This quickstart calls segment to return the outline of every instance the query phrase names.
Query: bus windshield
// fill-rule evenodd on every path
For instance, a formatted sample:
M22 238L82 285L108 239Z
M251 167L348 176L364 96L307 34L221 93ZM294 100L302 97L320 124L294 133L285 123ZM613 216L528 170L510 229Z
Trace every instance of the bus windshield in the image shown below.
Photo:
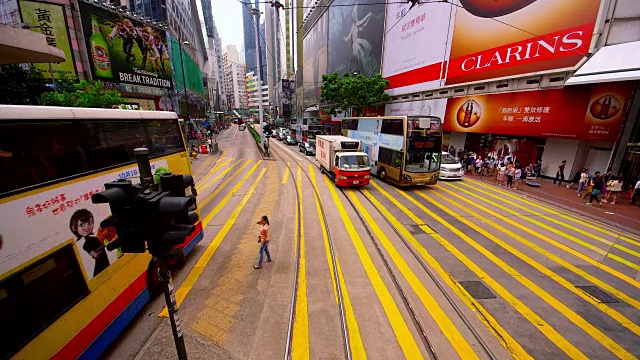
M350 170L361 169L366 169L370 167L369 158L365 155L344 155L340 157L339 169Z
M405 170L409 172L424 173L438 170L440 166L441 144L441 131L439 118L433 117L421 117L419 118L409 118L407 122L407 133Z

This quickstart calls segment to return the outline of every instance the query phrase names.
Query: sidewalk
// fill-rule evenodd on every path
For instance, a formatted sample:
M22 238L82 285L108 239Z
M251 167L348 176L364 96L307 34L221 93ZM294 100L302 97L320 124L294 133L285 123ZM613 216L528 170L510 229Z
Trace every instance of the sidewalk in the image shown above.
M562 186L554 186L552 179L538 179L534 181L542 185L538 188L520 184L517 190L510 190L502 186L498 188L508 190L518 194L522 194L564 209L565 210L603 222L609 225L623 229L640 235L640 205L632 206L630 200L632 194L619 194L615 205L603 202L601 207L595 206L595 200L594 205L590 206L586 205L587 200L577 196L577 187L574 183L569 190L564 182ZM466 179L482 181L489 184L496 185L495 177L483 177L482 180L479 176L471 175L465 175Z

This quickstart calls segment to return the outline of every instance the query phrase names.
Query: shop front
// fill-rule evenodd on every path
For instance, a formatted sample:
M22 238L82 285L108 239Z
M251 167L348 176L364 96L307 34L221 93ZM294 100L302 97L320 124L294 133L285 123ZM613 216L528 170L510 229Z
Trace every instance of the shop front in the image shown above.
M542 175L552 177L557 167L563 160L567 160L567 169L572 169L564 175L570 177L584 166L594 170L605 171L609 165L614 148L626 120L628 107L635 84L633 81L567 87L562 89L540 90L470 96L394 104L387 104L386 115L435 115L443 118L443 145L452 146L458 151L473 152L483 157L510 158L524 166L542 160Z

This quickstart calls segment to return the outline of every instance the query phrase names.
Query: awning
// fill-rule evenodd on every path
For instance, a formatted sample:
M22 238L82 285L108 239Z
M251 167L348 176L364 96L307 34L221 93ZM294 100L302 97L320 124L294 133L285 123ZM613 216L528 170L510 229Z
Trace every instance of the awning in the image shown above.
M595 53L565 84L570 85L589 84L607 82L636 80L640 78L640 41L636 41L617 45L605 46Z
M45 35L28 30L0 25L0 64L40 63L55 63L64 62L66 58L64 52L60 49L50 46L47 44Z

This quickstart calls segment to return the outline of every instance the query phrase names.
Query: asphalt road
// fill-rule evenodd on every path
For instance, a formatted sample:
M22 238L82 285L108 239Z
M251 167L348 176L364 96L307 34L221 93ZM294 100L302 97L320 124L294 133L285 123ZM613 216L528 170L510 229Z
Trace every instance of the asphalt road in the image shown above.
M365 189L337 189L320 171L313 158L299 153L296 148L271 139L272 159L262 160L249 131L238 131L235 126L219 136L221 154L199 156L193 163L199 191L198 199L206 235L174 280L189 359L309 358L314 359L399 359L475 359L535 358L540 359L588 358L593 359L634 358L640 356L640 235L613 228L589 218L471 179L412 189L399 189L374 178ZM168 319L163 316L164 298L151 301L104 357L110 359L177 359ZM261 215L270 216L270 250L274 261L255 271L258 252L258 221Z

